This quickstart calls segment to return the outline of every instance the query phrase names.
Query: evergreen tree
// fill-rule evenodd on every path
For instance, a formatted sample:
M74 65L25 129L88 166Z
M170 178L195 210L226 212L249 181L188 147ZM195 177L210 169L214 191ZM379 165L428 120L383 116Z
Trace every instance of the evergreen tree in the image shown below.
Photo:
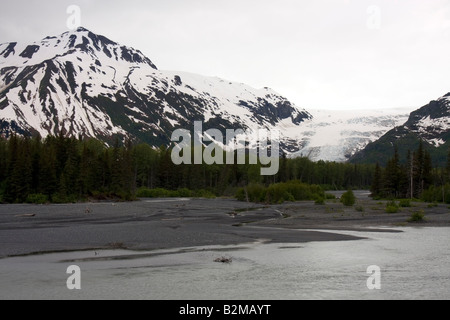
M414 196L418 198L419 198L423 191L424 184L423 181L424 157L423 140L422 142L421 140L419 146L418 150L414 153L414 171L413 175L414 181Z
M56 169L57 164L55 148L52 137L47 137L45 141L42 146L42 151L40 159L40 163L38 172L39 176L39 187L38 191L46 196L50 199L59 189L59 185L60 177L58 177Z
M432 163L432 159L430 153L426 150L424 154L424 159L422 171L422 189L423 191L427 189L431 185L433 180L432 175L432 170L433 168Z
M386 168L384 172L383 183L383 192L385 196L390 197L398 197L400 190L399 191L400 183L400 169L399 160L398 149L399 148L395 147L394 157L387 162Z
M382 195L382 172L379 163L377 163L375 169L375 171L372 185L371 190L373 198L374 197L378 197Z
M35 193L38 193L40 185L40 165L42 153L42 139L40 135L38 135L33 138L32 142L31 161L31 187L33 191L31 192Z
M111 169L111 188L110 188L112 192L118 195L122 193L125 184L123 180L122 167L122 163L123 163L122 159L123 155L122 149L119 144L119 140L120 139L116 138L114 146L112 150Z
M446 171L446 181L450 181L450 147L447 154L447 158L446 169L445 167Z
M411 152L411 150L408 150L407 157L406 169L406 173L408 178L408 183L406 193L406 197L409 198L413 199L414 195L414 186L415 188L414 181L414 171L415 173L414 164L414 156Z
M21 139L14 135L9 139L8 152L8 163L5 195L5 200L9 202L24 202L31 190L31 161L29 156L30 152L30 143L28 138L24 139Z

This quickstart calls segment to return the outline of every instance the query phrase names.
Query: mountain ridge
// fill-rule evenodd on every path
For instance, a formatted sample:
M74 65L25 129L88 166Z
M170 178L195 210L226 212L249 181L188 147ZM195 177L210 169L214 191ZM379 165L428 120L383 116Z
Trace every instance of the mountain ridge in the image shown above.
M0 44L0 136L8 137L12 134L28 135L39 134L43 137L60 134L78 137L95 137L110 145L114 143L115 138L147 143L156 148L162 145L170 145L171 132L179 128L190 129L195 121L203 121L205 130L215 128L220 130L239 129L254 131L260 129L279 130L282 138L280 142L282 151L290 157L306 156L315 161L321 160L345 162L360 150L406 119L406 113L396 111L382 112L365 111L348 113L341 111L322 113L301 108L270 88L255 89L245 84L216 77L208 77L193 73L161 70L139 50L125 46L83 28L73 31L65 32L58 36L50 36L31 44L22 44L15 42Z
M138 50L123 46L102 36L97 35L84 28L80 28L73 32L67 32L55 37L48 37L29 46L12 43L0 44L0 133L6 136L12 133L27 134L56 135L60 133L77 136L94 137L110 142L116 136L149 143L155 147L170 143L170 132L179 127L187 127L197 120L205 121L205 127L254 129L258 126L268 129L274 129L280 121L287 120L294 127L311 117L307 111L297 107L288 100L269 88L255 89L246 85L217 78L177 72L162 71Z
M417 149L421 140L425 149L429 151L436 165L442 166L446 164L448 152L450 145L450 93L445 95L412 112L405 123L389 131L378 140L371 143L363 150L355 154L350 160L352 163L360 163L379 162L383 166L392 155L396 146L403 161L406 161L406 155L408 151L412 151Z

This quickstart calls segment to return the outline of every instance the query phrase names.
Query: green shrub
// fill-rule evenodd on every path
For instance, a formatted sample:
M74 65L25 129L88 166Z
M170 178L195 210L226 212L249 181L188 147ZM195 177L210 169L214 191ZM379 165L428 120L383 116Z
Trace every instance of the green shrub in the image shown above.
M235 198L239 201L245 201L247 200L246 195L244 188L240 188L236 191Z
M320 186L314 185L310 185L302 183L298 181L289 181L291 182L281 183L271 185L267 188L265 200L268 203L282 203L286 201L292 201L290 202L299 201L315 200L319 197L325 197L324 191L323 191Z
M342 203L346 206L350 207L356 204L356 198L352 190L350 190L348 191L342 195L341 199L341 203Z
M40 194L31 194L27 196L26 203L33 204L43 204L48 203L48 198L46 195Z
M354 208L356 209L355 210L359 212L364 212L365 210L363 206L358 206Z
M432 203L435 202L444 202L444 200L443 195L445 198L445 202L446 204L450 204L450 184L447 183L444 187L444 190L442 190L442 186L432 186L428 189L423 192L421 196L421 200Z
M216 197L217 196L213 193L207 190L201 189L202 190L198 190L193 193L193 197L200 198L215 199Z
M315 202L316 205L325 205L325 199L321 197L319 197Z
M333 200L336 199L336 196L332 194L326 193L325 195L325 199L329 200Z
M264 202L266 198L266 188L264 185L256 183L250 183L246 188L248 195L249 201L252 202Z
M193 196L193 192L190 190L186 188L182 188L173 193L173 196L176 197L184 198L188 198Z
M261 203L263 202L271 204L279 204L289 200L291 202L298 201L317 200L319 197L324 198L325 194L321 187L316 185L310 185L302 183L298 181L289 181L291 182L273 184L267 187L261 184L250 184L245 188L240 188L236 193L236 198L241 201L246 201L248 195L248 200L252 202Z
M207 190L201 189L202 190L193 191L189 189L185 188L180 189L175 191L161 188L151 189L144 187L138 189L136 193L136 197L141 198L188 198L192 197L201 198L206 198L211 199L216 198L215 194ZM236 197L239 195L241 190L238 190ZM245 198L245 192L244 194L244 200Z
M399 207L395 201L391 201L387 203L386 208L386 213L390 213L390 214L394 213L398 213L399 211Z
M408 222L423 222L425 220L425 216L423 211L417 211L412 214L410 220L409 218Z
M399 201L399 206L403 208L407 208L411 207L411 201L408 199L403 199Z

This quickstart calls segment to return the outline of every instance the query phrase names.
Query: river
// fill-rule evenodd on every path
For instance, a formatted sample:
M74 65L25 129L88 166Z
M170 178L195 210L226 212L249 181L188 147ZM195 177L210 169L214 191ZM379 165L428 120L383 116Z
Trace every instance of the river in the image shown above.
M450 299L450 228L398 228L399 232L385 232L375 233L342 231L341 233L368 238L363 240L350 241L316 242L297 244L267 244L262 242L232 246L203 247L143 252L122 250L70 252L7 258L0 260L0 299L118 299L209 300L213 299L228 300L250 300L359 299ZM66 283L70 275L65 272L70 265L79 265L81 290L68 290ZM380 289L370 290L367 285L368 280L373 274L367 273L369 266L378 266L381 272L379 280ZM214 262L219 257L232 258L232 263L226 264Z

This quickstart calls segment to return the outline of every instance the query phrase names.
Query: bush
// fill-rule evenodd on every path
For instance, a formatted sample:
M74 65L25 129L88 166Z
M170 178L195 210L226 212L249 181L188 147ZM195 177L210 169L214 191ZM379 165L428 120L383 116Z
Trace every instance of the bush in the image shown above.
M248 200L251 202L264 202L266 198L266 195L267 191L264 185L261 184L251 183L246 188L248 195Z
M365 210L363 206L358 206L354 209L359 212L364 212Z
M325 194L321 187L316 185L310 185L302 183L298 181L290 181L290 182L274 184L269 186L266 191L266 197L265 201L268 203L282 203L286 201L305 201L316 200L320 197L324 198Z
M411 216L411 218L407 221L410 222L423 222L425 220L425 216L423 211L417 211L419 212L414 212Z
M239 201L246 201L247 199L246 194L244 188L240 188L236 191L235 198Z
M333 200L336 199L336 196L332 194L326 193L325 195L325 199L329 200Z
M31 194L27 197L26 202L26 203L33 204L43 204L48 203L48 198L46 195L40 194Z
M346 206L350 207L356 204L356 198L352 190L350 190L348 191L342 195L341 199L341 203L342 203Z
M445 198L445 203L450 204L450 184L446 184L443 191L442 186L436 187L438 186L432 186L428 189L423 192L421 196L421 200L431 203L436 202L444 202L443 195ZM444 190L444 194L443 193Z
M411 201L408 199L402 199L401 201L400 199L399 206L403 208L407 208L411 207Z
M151 189L145 188L147 187L143 187L137 190L136 197L141 198L188 198L192 197L201 198L207 198L209 199L216 198L216 195L209 191L203 189L195 191L185 188L180 189L175 191L161 188Z
M321 197L319 197L315 202L316 205L325 205L325 199Z
M193 192L190 190L186 188L182 188L182 189L177 190L174 194L175 197L186 198L192 197L193 196Z
M200 198L215 199L216 197L217 196L213 193L207 190L201 189L202 190L198 190L193 193L193 197Z
M386 213L390 213L390 214L394 213L398 213L399 211L399 207L396 203L395 201L391 201L387 203L386 208Z
M320 198L324 198L325 194L321 187L316 185L310 185L302 183L298 181L290 181L290 182L274 184L267 187L261 184L250 184L245 188L240 188L236 194L236 198L241 201L246 201L248 195L248 200L252 202L261 203L263 202L271 204L280 204L286 201L307 201L316 200Z

